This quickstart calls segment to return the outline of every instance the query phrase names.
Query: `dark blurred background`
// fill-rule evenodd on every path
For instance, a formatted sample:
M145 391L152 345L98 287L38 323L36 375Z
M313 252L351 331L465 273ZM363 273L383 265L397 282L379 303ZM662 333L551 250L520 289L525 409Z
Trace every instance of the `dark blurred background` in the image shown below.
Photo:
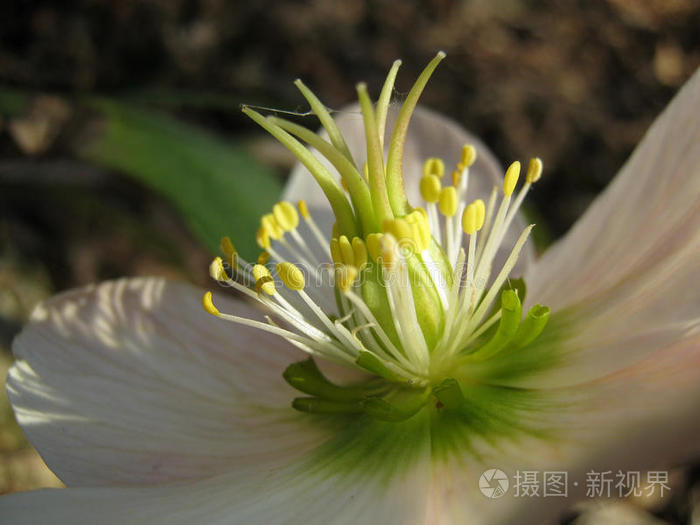
M537 219L540 248L564 233L618 170L655 117L700 64L700 3L689 0L510 0L342 1L338 0L238 2L184 0L35 2L14 0L0 6L0 341L7 364L9 342L37 300L66 288L124 275L161 274L207 284L207 261L213 246L206 223L183 194L207 196L201 184L231 186L229 213L254 216L273 202L293 159L240 113L241 102L290 110L307 110L292 81L299 76L333 109L352 101L357 80L379 87L394 58L403 59L395 94L399 101L425 64L440 48L448 54L423 95L422 103L452 117L483 138L503 163L536 155L544 160L546 173L530 199L529 213ZM24 469L22 461L35 461L4 408L6 422L0 431L0 450L7 458L0 467L0 491L24 489L49 481ZM656 513L673 522L686 511L665 509ZM227 223L228 228L245 230L255 218ZM260 204L246 207L258 191ZM214 206L226 211L225 199ZM258 189L249 179L264 181ZM315 129L314 120L301 120Z

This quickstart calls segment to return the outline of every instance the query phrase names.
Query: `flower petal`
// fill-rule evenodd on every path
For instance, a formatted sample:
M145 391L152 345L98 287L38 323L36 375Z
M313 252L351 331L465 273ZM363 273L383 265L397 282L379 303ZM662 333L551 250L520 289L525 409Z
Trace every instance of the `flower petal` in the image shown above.
M68 485L120 485L145 484L202 477L254 465L261 469L281 459L290 460L313 448L325 434L304 428L303 419L289 405L295 393L280 377L287 364L299 359L301 355L275 336L234 325L208 315L201 309L201 292L192 286L160 279L133 279L116 281L61 294L39 305L13 346L17 360L9 373L7 389L18 420L51 469ZM223 310L245 316L262 317L241 302L217 295L216 300Z
M53 523L57 524L90 523L112 524L133 523L174 524L205 523L209 525L237 523L285 524L290 523L329 524L383 523L424 524L430 450L427 430L428 418L419 417L404 425L370 423L369 435L351 429L338 429L342 439L335 439L303 460L271 469L261 465L193 483L151 487L78 488L11 495L0 499L0 514L15 524ZM405 432L416 440L407 440Z
M567 236L550 249L530 271L528 278L528 300L541 303L575 320L575 333L562 364L566 370L553 370L547 377L547 384L552 386L587 380L624 367L680 337L686 337L700 326L700 297L694 284L700 280L698 261L700 250L700 122L696 111L700 103L700 73L696 73L652 127L611 185L595 202Z
M618 471L644 473L650 471L662 471L700 454L700 421L697 417L697 401L700 397L700 334L660 350L635 366L593 382L568 388L544 390L537 393L539 407L529 418L524 411L517 420L525 424L537 419L531 431L516 433L504 425L500 433L486 436L434 465L432 495L429 508L438 524L467 523L482 523L474 517L487 517L483 523L538 523L555 518L560 511L581 500L590 500L586 493L590 473L605 473L612 482L610 499L619 494L615 484ZM481 473L492 467L504 471L510 483L510 492L498 499L485 498L476 490ZM565 472L568 480L568 497L543 497L544 472ZM525 471L536 472L539 497L516 497L516 475ZM512 410L514 405L500 403L501 409ZM496 419L502 417L502 410L496 413ZM642 478L642 488L646 490L647 485ZM517 395L517 388L508 395Z
M482 141L451 120L433 111L419 106L414 113L409 126L404 152L403 167L404 181L409 202L414 205L422 203L419 186L424 161L431 157L438 157L444 160L448 174L459 161L462 148L465 144L475 145L478 154L476 162L470 169L469 188L470 199L480 198L487 202L493 186L501 186L503 179L503 171L495 157ZM318 223L325 227L325 232L329 237L334 219L327 200L309 172L301 163L297 163L291 174L282 198L292 202L305 198ZM364 127L359 105L351 105L339 111L335 118L357 165L362 166L366 160L366 147ZM504 248L498 259L502 263L525 226L524 220L520 214L514 221L503 243ZM534 251L529 244L524 247L514 273L521 275L534 258ZM392 105L389 109L386 128L385 149L388 149L389 138L400 109L399 105ZM334 174L334 168L326 159L317 154L323 164ZM328 134L322 129L319 134L328 140Z

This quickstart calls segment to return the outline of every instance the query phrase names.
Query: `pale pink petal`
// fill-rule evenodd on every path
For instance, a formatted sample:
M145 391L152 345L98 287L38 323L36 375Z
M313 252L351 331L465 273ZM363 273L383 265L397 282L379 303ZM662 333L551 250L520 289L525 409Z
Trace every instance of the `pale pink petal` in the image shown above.
M528 278L528 301L542 303L573 320L571 338L562 367L547 374L546 382L549 386L587 380L624 367L679 338L690 336L700 328L700 297L696 284L700 279L700 127L697 109L700 105L700 73L696 73L652 127L612 184L595 202L567 236L550 249L530 271Z
M318 443L324 433L305 429L302 416L289 407L295 391L286 385L281 375L287 365L304 357L278 337L229 323L206 314L201 307L202 291L186 284L156 279L134 279L117 281L61 294L39 305L12 347L18 360L9 373L8 392L18 420L51 469L68 485L130 485L199 478L254 465L260 469L300 456ZM215 291L215 300L222 310L261 319L260 313Z
M601 194L567 235L546 252L531 271L529 279L530 289L556 310L602 293L642 274L655 274L655 266L677 254L697 247L700 217L700 121L697 112L700 101L700 71L692 77L650 129L610 186Z
M168 525L255 523L270 525L296 523L315 525L355 525L361 523L420 525L424 522L429 476L429 442L425 439L424 446L411 458L397 458L397 471L382 471L381 465L363 465L353 470L361 456L351 446L341 447L321 460L310 457L273 469L263 465L191 483L154 487L122 487L49 490L12 495L0 498L0 515L14 525L97 523L104 525L131 523L135 524ZM404 469L400 466L404 459L410 466Z
M587 384L542 392L548 400L532 417L537 418L536 425L543 437L514 432L481 441L477 440L463 454L450 457L448 462L435 462L429 510L435 524L471 523L478 524L542 523L556 518L559 512L579 501L591 501L586 492L589 472L608 472L607 477L613 479L610 500L620 493L614 486L617 472L639 472L643 477L647 471L665 471L700 454L700 419L696 416L700 395L700 334L659 350L634 366ZM499 499L487 499L478 490L479 476L492 467L507 473L510 485L508 493ZM566 498L556 497L543 498L544 472L567 472L568 485ZM537 473L540 497L516 497L516 473L533 470ZM645 477L641 479L642 488L649 490Z

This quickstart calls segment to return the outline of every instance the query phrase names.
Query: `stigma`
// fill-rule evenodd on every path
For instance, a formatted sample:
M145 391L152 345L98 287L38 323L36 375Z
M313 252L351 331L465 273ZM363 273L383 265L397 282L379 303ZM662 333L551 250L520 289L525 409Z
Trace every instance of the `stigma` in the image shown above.
M221 243L222 255L211 262L209 275L220 284L237 290L263 306L269 314L265 322L220 312L208 291L201 302L207 312L222 319L276 334L311 356L363 370L375 378L360 386L340 387L325 379L312 360L292 365L283 376L294 387L313 396L295 400L294 407L307 412L366 412L388 421L406 416L406 407L421 407L432 394L442 401L455 398L454 386L461 370L530 344L545 327L550 310L537 304L523 316L523 291L508 280L533 225L523 229L502 266L494 267L497 254L529 189L542 176L542 160L531 158L523 178L517 160L507 168L501 187L495 187L486 201L470 195L469 178L478 153L474 145L464 144L458 164L448 170L441 158L426 158L418 185L423 202L407 203L401 163L407 127L421 91L444 54L440 52L421 74L405 100L388 144L384 146L386 115L400 61L393 64L376 104L372 103L364 83L357 86L366 139L366 153L361 165L352 155L328 110L300 80L295 83L328 133L328 141L301 126L277 117L265 117L248 107L242 110L290 149L309 170L325 194L336 218L332 233L326 234L304 202L278 202L261 220L256 240L263 251L256 261L245 261L227 236ZM327 159L338 173L329 171L306 146L310 146ZM401 402L390 401L403 395Z

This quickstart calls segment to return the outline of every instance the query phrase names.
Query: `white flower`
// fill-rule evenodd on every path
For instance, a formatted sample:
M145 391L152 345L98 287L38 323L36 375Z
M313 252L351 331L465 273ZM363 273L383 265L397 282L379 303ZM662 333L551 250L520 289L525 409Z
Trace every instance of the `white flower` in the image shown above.
M298 170L285 196L306 199L315 220L303 242L296 238L298 216L285 204L264 220L259 240L280 261L291 256L310 273L302 284L296 266L279 265L277 282L263 268L249 266L224 245L233 276L216 260L211 274L221 282L242 290L240 282L252 276L253 295L287 324L256 324L266 313L220 293L204 298L210 316L201 311L201 292L188 285L157 279L129 279L64 293L40 305L13 346L17 359L8 377L8 391L19 422L48 464L70 488L13 495L0 499L0 519L9 523L431 523L530 523L556 515L566 498L485 498L478 489L479 476L485 469L567 471L570 497L583 496L586 471L663 468L699 452L700 304L698 289L700 243L700 74L696 74L654 125L618 176L567 236L531 265L521 256L527 287L525 311L536 302L551 308L551 320L535 340L518 345L505 325L514 319L517 329L522 292L500 292L520 248L505 232L505 222L520 220L494 204L492 218L460 188L465 172L443 199L443 215L463 220L439 219L437 211L408 213L394 185L383 204L376 176L383 156L369 155L369 208L347 179L354 206L340 204L343 193L329 188L339 232L333 254L340 280L336 306L327 286L311 288L308 278L320 253L310 243L327 243L321 231L332 223ZM418 111L406 140L403 172L407 189L418 188L424 157L456 154L471 138L430 112ZM469 195L486 196L482 185L494 168L477 142L478 162L465 150L462 169L469 170ZM373 282L388 282L388 304L377 306L363 288L362 274L377 270ZM322 366L329 383L307 364L286 368L304 357L295 347L351 367ZM350 115L338 119L354 160L362 158ZM437 163L426 165L423 196L435 200ZM354 367L384 376L350 388L345 385ZM482 215L492 241L470 243L458 230L479 231ZM413 257L423 262L426 274L408 280ZM342 234L360 239L355 251L340 248ZM455 285L452 275L461 275L460 259L466 261L465 283ZM512 193L513 166L505 179L505 201ZM438 241L444 254L421 234L427 226ZM489 328L489 301L497 304L502 304ZM278 227L289 233L290 245L276 241ZM381 152L378 131L369 146ZM311 395L291 408L300 391ZM434 294L415 291L432 282ZM361 95L365 120L373 115ZM409 250L396 250L399 241L407 242ZM366 236L383 231L377 243ZM522 245L521 225L514 234Z

